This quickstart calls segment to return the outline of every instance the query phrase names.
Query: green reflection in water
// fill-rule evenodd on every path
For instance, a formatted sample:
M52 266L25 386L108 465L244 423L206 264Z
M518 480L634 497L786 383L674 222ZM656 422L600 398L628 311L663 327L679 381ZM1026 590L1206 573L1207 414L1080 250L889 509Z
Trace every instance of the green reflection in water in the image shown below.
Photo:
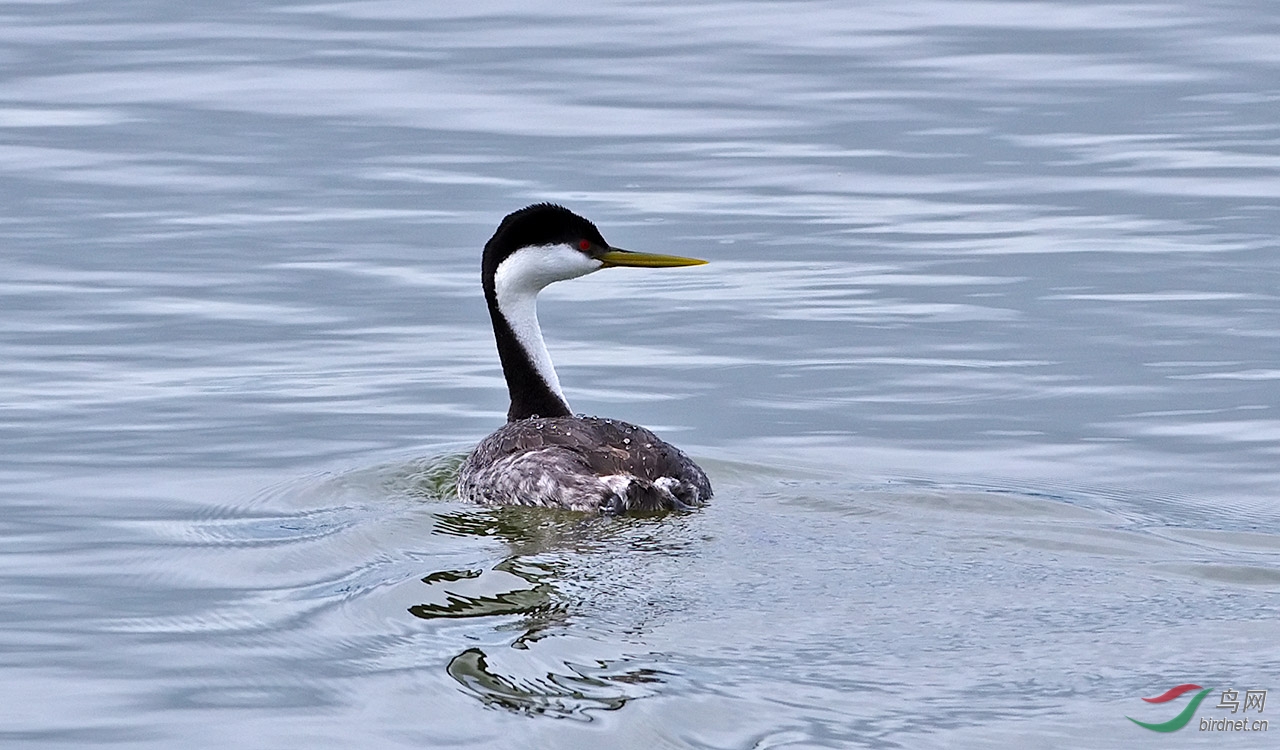
M434 572L421 580L430 587L469 581L481 586L490 585L510 585L512 576L531 584L528 588L507 589L491 593L462 593L449 589L442 589L446 602L418 604L409 608L410 613L424 619L481 617L495 615L516 615L537 616L542 619L551 614L561 614L564 609L553 604L555 590L549 579L554 571L550 565L522 561L516 558L508 558L494 567L489 573L471 570Z
M467 454L463 453L427 456L411 464L408 470L402 469L387 479L387 489L392 494L406 494L423 497L434 500L456 500L456 483L459 470Z
M655 669L632 666L626 658L589 666L564 663L565 672L547 672L537 676L524 678L502 674L490 666L488 656L480 648L471 648L452 658L446 672L469 693L479 699L484 705L523 714L589 720L593 710L619 710L631 700L653 694L648 687L663 684L663 675Z
M591 659L583 651L598 649L599 639L579 640L569 625L576 623L589 630L595 622L589 615L580 621L570 617L589 600L598 598L600 584L614 589L628 584L598 570L620 553L639 566L645 558L631 559L634 554L680 553L690 541L677 531L683 522L677 517L608 517L542 508L506 507L501 508L469 508L436 516L434 532L445 535L498 539L508 548L506 557L488 569L461 568L437 571L421 578L433 596L429 602L409 607L410 614L428 620L505 616L494 624L495 631L514 630L520 634L500 651L470 647L453 657L445 670L452 679L487 707L528 715L589 720L594 710L618 710L631 700L654 695L669 675L639 662L651 660L651 655L603 654Z

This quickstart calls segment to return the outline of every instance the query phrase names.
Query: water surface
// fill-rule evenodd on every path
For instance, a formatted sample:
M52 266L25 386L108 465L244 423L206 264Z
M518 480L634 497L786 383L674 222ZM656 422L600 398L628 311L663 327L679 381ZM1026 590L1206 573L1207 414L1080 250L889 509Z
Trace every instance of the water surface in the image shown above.
M1280 342L1278 13L1266 2L1188 3L561 3L551 10L497 2L446 10L387 0L361 3L12 3L0 6L0 490L3 741L16 747L423 747L712 747L1267 746L1264 734L1148 733L1124 717L1163 722L1176 710L1140 701L1179 683L1280 691L1280 511ZM592 218L618 246L709 258L709 266L665 271L614 270L547 290L540 315L573 408L645 424L695 455L716 484L716 501L697 513L622 519L465 506L449 490L459 456L504 418L505 394L478 285L478 251L504 213L538 200L557 200ZM1196 715L1227 717L1214 697Z

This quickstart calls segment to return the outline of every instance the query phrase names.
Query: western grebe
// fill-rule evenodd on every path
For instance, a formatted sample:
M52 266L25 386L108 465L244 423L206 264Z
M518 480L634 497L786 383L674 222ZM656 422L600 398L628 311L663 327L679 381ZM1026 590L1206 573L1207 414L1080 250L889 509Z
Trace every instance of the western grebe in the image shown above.
M574 278L613 266L664 267L699 265L706 261L683 257L632 252L610 247L592 222L561 206L544 203L526 207L505 217L483 250L482 279L499 355L511 400L507 423L479 443L463 462L458 479L459 497L486 505L531 505L613 513L635 510L685 509L708 501L713 491L704 472L682 452L644 428L616 420L573 415L562 390L541 333L536 314L536 294L552 282Z

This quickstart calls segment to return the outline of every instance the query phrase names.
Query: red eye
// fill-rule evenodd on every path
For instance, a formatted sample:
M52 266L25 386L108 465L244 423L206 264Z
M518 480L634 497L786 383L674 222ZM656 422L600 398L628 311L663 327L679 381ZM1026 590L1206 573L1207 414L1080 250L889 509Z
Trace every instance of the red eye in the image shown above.
M578 244L579 248L584 252L590 250L592 243L586 239L582 239Z

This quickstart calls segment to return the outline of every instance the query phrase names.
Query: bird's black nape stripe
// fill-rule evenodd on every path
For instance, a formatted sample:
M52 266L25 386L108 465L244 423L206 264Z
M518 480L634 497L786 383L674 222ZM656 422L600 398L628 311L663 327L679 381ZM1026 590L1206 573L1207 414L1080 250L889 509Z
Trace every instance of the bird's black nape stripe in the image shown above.
M534 416L551 417L572 416L568 404L555 393L539 374L505 318L499 310L495 297L485 290L500 360L510 396L510 405L507 416L509 421L516 421Z

